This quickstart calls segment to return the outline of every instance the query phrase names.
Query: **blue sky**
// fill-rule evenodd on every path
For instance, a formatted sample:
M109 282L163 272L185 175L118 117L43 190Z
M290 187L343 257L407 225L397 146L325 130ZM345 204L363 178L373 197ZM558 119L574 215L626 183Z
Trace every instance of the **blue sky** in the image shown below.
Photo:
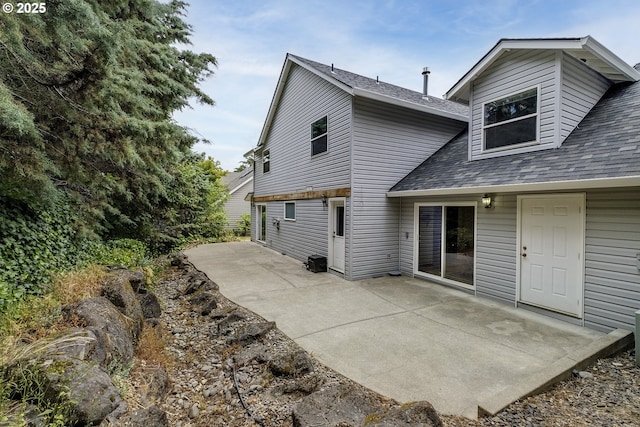
M243 154L256 145L286 54L291 53L353 72L418 91L422 90L421 69L430 66L429 94L441 96L501 38L576 37L590 35L631 65L640 62L640 2L616 0L519 0L468 1L424 0L353 1L349 0L187 0L190 4L186 19L193 27L191 51L212 53L220 62L214 76L202 83L203 90L217 101L215 107L197 105L175 114L174 118L182 125L189 127L193 133L213 143L195 145L194 151L203 152L219 161L224 169L233 170L243 159Z

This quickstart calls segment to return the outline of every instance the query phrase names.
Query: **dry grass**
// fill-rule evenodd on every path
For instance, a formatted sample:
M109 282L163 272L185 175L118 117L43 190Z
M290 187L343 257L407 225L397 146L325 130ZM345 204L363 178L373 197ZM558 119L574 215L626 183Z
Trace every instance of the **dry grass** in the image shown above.
M153 327L145 324L137 344L135 357L145 361L146 366L160 366L168 370L173 367L174 361L168 354L165 348L166 342L165 344L164 336L167 332L162 330L161 326Z
M93 265L85 269L56 275L54 279L53 295L61 305L66 305L75 303L87 298L99 296L104 280L108 274L104 267Z
M69 326L73 326L64 321L62 314L62 306L80 301L81 299L99 295L101 284L107 273L102 267L92 266L86 269L54 275L51 292L44 295L31 297L15 305L10 312L0 314L0 353L16 344L23 343L31 343L60 332Z

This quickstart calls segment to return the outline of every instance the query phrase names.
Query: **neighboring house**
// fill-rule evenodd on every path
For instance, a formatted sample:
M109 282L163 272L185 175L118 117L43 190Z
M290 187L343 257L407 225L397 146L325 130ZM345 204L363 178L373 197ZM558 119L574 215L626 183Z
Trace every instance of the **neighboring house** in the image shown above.
M247 168L239 172L229 172L222 178L222 182L227 188L229 192L229 197L224 206L224 209L227 216L227 224L226 228L230 230L238 230L243 215L249 215L251 212L251 202L248 196L253 190L253 168Z
M367 223L377 223L367 231L383 240L365 248L379 261L388 253L397 254L397 263L376 271L350 271L348 279L378 274L387 269L422 278L603 331L619 327L634 330L634 312L640 308L640 82L640 73L590 37L565 39L503 39L448 91L446 98L468 105L468 125L434 152L423 157L421 165L383 190L386 181L375 190L385 193L389 209L355 210L353 216L364 215ZM384 164L405 163L392 149L380 154L381 168L372 174L352 168L351 182L377 184L379 175L386 176ZM369 136L381 146L394 146L394 135L381 136L374 120L357 125L355 111L350 132ZM383 119L396 123L395 132L404 127L401 116L381 113ZM352 202L369 204L369 193ZM294 167L299 160L279 165L283 169ZM264 149L268 149L270 138L260 139ZM263 194L269 193L272 184L260 187ZM262 177L256 171L256 192ZM364 247L354 247L353 258ZM430 130L424 130L423 140L430 137ZM367 234L366 226L356 231Z

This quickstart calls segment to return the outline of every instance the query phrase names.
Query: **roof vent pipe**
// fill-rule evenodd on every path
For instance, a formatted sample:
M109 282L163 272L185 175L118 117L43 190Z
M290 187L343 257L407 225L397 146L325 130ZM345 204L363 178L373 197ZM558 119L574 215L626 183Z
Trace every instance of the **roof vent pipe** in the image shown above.
M422 72L423 78L423 96L428 96L428 82L430 71L428 67L424 67Z

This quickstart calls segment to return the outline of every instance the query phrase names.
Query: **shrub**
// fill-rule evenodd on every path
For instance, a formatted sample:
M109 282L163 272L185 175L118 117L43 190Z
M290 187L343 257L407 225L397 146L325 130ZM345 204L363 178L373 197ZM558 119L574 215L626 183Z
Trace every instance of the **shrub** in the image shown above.
M0 310L28 295L37 295L47 290L51 282L51 273L67 269L76 264L85 257L88 239L80 235L75 224L78 218L66 201L61 199L46 205L32 207L23 202L0 197Z

